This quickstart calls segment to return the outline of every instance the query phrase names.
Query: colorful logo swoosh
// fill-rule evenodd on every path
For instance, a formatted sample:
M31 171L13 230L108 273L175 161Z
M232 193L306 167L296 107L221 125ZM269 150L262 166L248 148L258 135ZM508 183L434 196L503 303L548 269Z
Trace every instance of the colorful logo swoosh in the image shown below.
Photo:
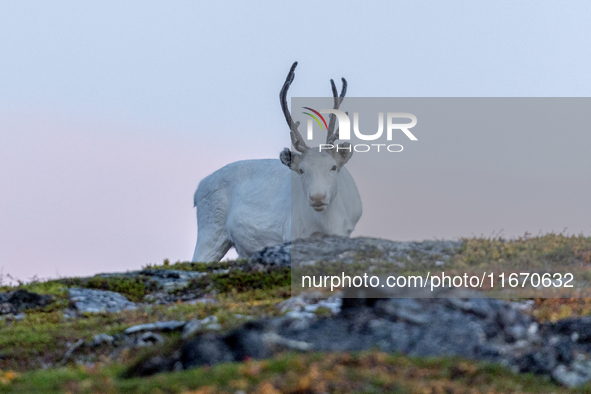
M328 127L326 122L323 116L317 111L311 108L307 107L303 107L303 108L313 112L315 114L319 116L327 130L328 130ZM302 112L305 114L311 117L316 120L316 121L319 125L322 131L322 125L317 117L312 114L307 112Z

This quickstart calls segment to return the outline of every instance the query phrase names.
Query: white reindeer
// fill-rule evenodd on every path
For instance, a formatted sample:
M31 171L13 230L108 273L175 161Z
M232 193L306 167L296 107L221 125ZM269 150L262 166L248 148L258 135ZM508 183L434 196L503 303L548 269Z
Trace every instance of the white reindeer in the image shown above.
M286 148L280 153L280 160L273 159L248 160L231 163L213 173L201 181L194 196L194 203L197 209L198 235L193 262L208 262L219 261L233 245L240 257L244 258L265 247L282 243L295 239L325 234L350 236L362 213L361 199L353 178L344 166L353 154L349 143L343 143L329 151L309 148L298 131L299 122L293 122L286 100L287 92L294 78L297 61L292 66L280 93L281 106L290 129L292 144L299 153L295 153ZM333 80L331 82L334 100L334 109L338 109L346 93L347 81L342 77L343 87L339 96ZM326 143L336 146L335 142L338 138L338 130L334 131L336 123L335 116L331 114ZM301 187L291 188L299 183Z

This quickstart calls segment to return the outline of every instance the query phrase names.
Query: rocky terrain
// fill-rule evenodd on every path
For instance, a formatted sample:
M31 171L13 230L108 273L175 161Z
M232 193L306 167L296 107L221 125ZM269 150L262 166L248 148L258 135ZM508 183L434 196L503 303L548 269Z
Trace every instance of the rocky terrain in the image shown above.
M388 240L364 237L350 238L331 236L325 236L316 238L301 240L297 240L293 242L266 248L252 256L250 260L251 263L259 263L265 266L300 266L313 265L320 261L327 262L339 262L350 264L361 261L371 263L392 263L396 266L403 266L408 263L423 265L428 262L437 263L436 266L442 265L451 258L464 243L459 241L392 242Z
M316 261L350 264L388 264L401 272L418 267L468 269L473 259L488 266L529 258L545 266L556 263L557 254L563 263L587 269L591 239L553 236L543 240L519 240L395 242L377 239L325 237L272 247L255 254L250 260L212 264L180 263L149 267L133 272L101 274L88 278L70 278L5 287L0 296L0 391L29 391L37 376L45 376L43 382L54 382L47 392L63 392L65 386L71 392L119 392L125 387L144 387L150 393L155 383L151 376L174 376L182 371L197 371L217 365L258 365L260 376L275 376L257 383L235 383L235 391L261 391L263 386L276 392L299 392L285 383L295 377L289 374L281 378L271 374L291 354L331 360L330 368L350 368L350 359L330 355L366 354L388 371L383 379L394 379L400 370L393 367L403 356L415 361L428 356L451 361L452 366L433 370L445 375L443 386L471 389L484 392L540 392L540 388L510 382L521 380L519 373L542 377L547 392L588 389L591 376L591 307L586 299L554 300L530 299L500 300L486 297L486 293L462 289L439 288L432 298L419 298L413 289L382 290L368 299L364 288L346 288L328 297L319 292L290 296L291 266L314 266ZM360 381L328 383L335 371L304 380L311 373L309 369L297 380L308 381L308 392L339 387L341 391L357 391ZM477 380L480 362L503 366L500 382ZM159 386L165 392L185 392L199 383ZM422 388L427 378L408 378ZM69 371L84 367L80 377ZM223 380L207 387L231 384ZM98 382L110 375L109 385ZM502 250L511 245L513 256ZM402 385L400 378L387 384ZM251 360L268 360L264 366Z
M289 313L281 317L250 322L228 333L209 333L186 340L167 355L161 354L144 360L129 370L127 376L144 376L159 372L177 370L232 361L241 361L247 358L266 358L277 352L285 350L310 351L358 351L376 348L387 353L402 353L414 356L454 356L498 362L516 371L550 375L559 383L572 387L581 385L591 379L591 318L567 319L554 324L540 324L523 312L527 305L481 298L464 298L467 294L458 294L461 298L444 298L424 299L402 298L367 299L347 298L330 300L291 299L281 304L281 308ZM327 308L329 316L318 318L314 312L320 308ZM344 293L344 297L356 295ZM449 292L445 297L453 297Z

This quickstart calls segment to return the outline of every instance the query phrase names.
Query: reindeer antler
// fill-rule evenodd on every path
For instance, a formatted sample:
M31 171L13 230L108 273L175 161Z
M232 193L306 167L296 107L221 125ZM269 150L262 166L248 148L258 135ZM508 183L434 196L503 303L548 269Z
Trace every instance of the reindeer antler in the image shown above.
M345 78L341 78L342 82L342 88L339 96L334 80L330 80L331 84L334 102L333 109L338 110L346 94L347 88L347 82ZM338 127L335 133L334 129L336 124L336 117L334 114L330 114L328 131L326 144L332 144L339 139L339 130Z
M296 122L294 123L287 105L287 92L290 86L294 79L295 75L295 69L298 63L296 60L291 67L284 84L280 92L280 99L281 105L285 118L290 129L290 135L294 148L299 152L303 153L309 148L306 144L298 129L300 122Z

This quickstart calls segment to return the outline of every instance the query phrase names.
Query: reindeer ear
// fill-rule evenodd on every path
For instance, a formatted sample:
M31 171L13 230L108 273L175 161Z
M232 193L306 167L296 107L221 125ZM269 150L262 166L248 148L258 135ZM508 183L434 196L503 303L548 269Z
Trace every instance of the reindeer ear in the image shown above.
M297 172L298 166L299 162L300 164L301 158L301 154L294 153L289 150L288 148L284 148L284 149L280 154L280 158L281 162L292 170Z
M347 142L345 142L336 146L332 151L333 158L337 161L339 168L345 165L351 157L353 153L353 150L351 144Z

